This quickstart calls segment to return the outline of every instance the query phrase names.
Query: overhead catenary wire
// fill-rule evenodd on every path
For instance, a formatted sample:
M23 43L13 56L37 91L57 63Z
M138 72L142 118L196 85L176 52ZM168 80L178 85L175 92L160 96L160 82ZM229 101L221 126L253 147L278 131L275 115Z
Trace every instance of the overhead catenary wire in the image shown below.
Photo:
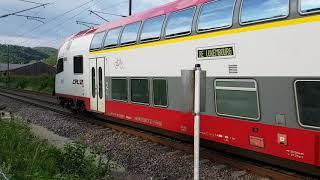
M20 1L34 4L44 4L42 3L36 2L27 0L18 0Z
M36 36L30 37L33 38L37 38L47 33L52 32L56 32L60 31L58 36L62 37L61 33L66 34L70 34L73 32L71 31L67 31L63 29L60 28L60 27L79 15L85 12L92 7L98 2L101 0L98 0L97 2L84 10L83 10L79 13L69 18L63 22L54 26L53 27L41 32L41 33ZM125 3L128 0L125 0L123 1L109 5L109 6L101 10L106 10L111 9ZM56 42L61 41L61 38L53 38L55 39L51 39L45 40L34 45L35 46L39 46L45 43L46 42L50 41L52 44L52 42ZM22 41L22 44L26 44L26 43L31 41L33 39ZM81 4L83 5L82 7L85 5ZM49 23L48 21L47 23Z
M42 4L31 8L26 9L11 13L0 16L0 18L3 18L18 14L24 12L29 11L33 9L35 9L41 7L46 7L44 6L51 4L49 3L44 3L46 4Z

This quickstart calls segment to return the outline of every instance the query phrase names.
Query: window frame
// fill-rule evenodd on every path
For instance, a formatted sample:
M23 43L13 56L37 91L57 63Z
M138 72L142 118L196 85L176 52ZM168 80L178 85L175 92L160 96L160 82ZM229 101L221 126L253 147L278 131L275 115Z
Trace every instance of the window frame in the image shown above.
M240 118L240 119L256 121L257 122L261 120L261 116L260 101L259 91L257 81L254 79L215 79L214 82L214 95L215 103L214 101L215 108L215 112L220 116L225 117ZM257 118L253 118L241 116L232 115L224 114L218 112L217 97L217 90L216 86L217 82L225 81L234 82L232 81L241 82L250 82L255 84L255 90L257 91L251 91L252 92L256 92L257 98L258 117ZM230 90L234 89L235 90L246 91L250 91L249 89L253 89L253 88L235 87L227 87L226 90Z
M75 55L77 56L73 56L73 74L78 75L80 75L84 73L84 59L83 55ZM75 72L75 58L77 57L82 57L82 72L81 73Z
M152 102L154 107L167 108L169 107L169 102L168 87L168 80L164 78L152 78ZM166 93L167 105L165 106L160 105L156 105L154 102L154 80L165 80L166 82Z
M135 22L124 25L120 33L120 35L118 40L118 42L119 40L118 45L120 45L120 47L132 45L138 44L140 32L141 32L142 21L139 21ZM122 37L124 33L125 28L130 25L135 24L137 23L140 23L139 28L137 34L137 36L135 42L133 42L121 43Z
M308 15L318 13L320 12L320 9L315 11L309 12L303 12L301 8L302 6L301 7L302 2L301 1L303 0L298 0L298 11L300 15Z
M164 39L170 39L180 37L187 36L191 35L193 31L193 27L195 19L196 16L198 15L197 10L197 6L192 6L182 9L172 12L168 13L167 16L166 20L164 21L166 21L163 33ZM189 33L181 34L173 36L167 36L167 30L170 18L170 17L172 14L180 12L186 10L191 9L194 8L194 13L192 19L191 28Z
M122 35L123 30L123 26L118 26L120 27L117 27L107 30L103 40L102 49L111 49L119 46L120 42L120 38ZM107 37L110 32L111 31L119 28L120 29L119 36L118 34L117 44L115 45L109 46L105 46L105 43L107 39Z
M215 0L211 0L213 1L209 1L205 3L200 6L196 21L196 26L195 28L197 33L199 34L208 32L215 31L223 29L227 29L232 27L234 23L234 18L236 6L237 0L234 0L234 3L232 13L232 18L231 25L220 27L210 29L206 30L199 30L199 22L201 14L202 11L204 6L207 4L215 3L217 1Z
M290 15L291 12L290 11L291 4L290 0L288 0L288 13L287 15L282 17L268 18L260 20L253 21L249 22L241 22L242 11L243 9L243 4L244 0L241 0L241 1L239 16L238 20L240 25L243 26L254 24L255 24L271 21L283 19L287 19Z
M301 122L299 110L299 104L297 90L296 86L298 82L320 82L320 80L316 79L312 80L313 79L298 79L300 80L295 80L294 83L294 91L295 101L296 109L297 119L300 126L304 128L316 129L319 130L320 128L320 127L315 126L305 125Z
M107 31L103 31L95 34L94 35L92 39L90 44L89 49L90 52L100 50L102 49L104 45L104 41L107 33ZM100 45L100 48L96 48L92 49L91 48L94 38L98 33L99 35L99 33L103 34L102 41Z
M130 102L134 104L137 104L149 106L151 105L150 98L150 82L148 78L130 78L130 88L129 86L130 90ZM149 100L148 99L149 103L136 102L132 100L132 83L131 81L133 80L147 80L148 84L148 88Z
M128 91L129 89L128 82L128 78L122 77L112 77L111 80L111 99L115 101L122 102L129 102L129 95ZM127 87L126 90L127 96L127 100L122 100L116 99L113 97L113 93L112 91L113 85L112 80L125 80L126 82ZM131 97L130 98L131 100Z
M161 36L162 36L164 30L163 30L166 24L166 16L164 13L163 15L159 15L148 19L145 19L142 23L139 35L139 39L140 43L144 43L157 41L161 40ZM158 18L160 17L163 17L163 21L161 27L160 33L158 38L156 39L147 40L143 40L141 39L143 30L144 26L145 28L145 23L146 21Z

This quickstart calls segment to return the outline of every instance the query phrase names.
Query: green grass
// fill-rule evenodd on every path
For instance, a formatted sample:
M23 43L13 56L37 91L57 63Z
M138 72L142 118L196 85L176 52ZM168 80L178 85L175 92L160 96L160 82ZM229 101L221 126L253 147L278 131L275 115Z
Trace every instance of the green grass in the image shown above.
M42 75L40 76L9 76L9 78L5 76L0 76L0 86L6 87L6 86L11 88L22 89L30 90L40 92L52 93L54 88L54 77L52 76L46 75Z
M9 179L25 180L42 179L102 179L109 178L108 173L110 173L110 166L101 160L100 152L86 153L87 146L83 143L78 142L66 145L64 149L60 150L33 136L28 125L20 121L13 121L9 122L0 120L0 169L7 175Z

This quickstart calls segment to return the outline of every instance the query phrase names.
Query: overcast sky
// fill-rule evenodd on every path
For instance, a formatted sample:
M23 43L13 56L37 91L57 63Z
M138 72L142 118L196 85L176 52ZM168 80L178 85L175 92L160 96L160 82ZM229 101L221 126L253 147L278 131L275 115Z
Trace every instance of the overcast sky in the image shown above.
M53 3L43 8L44 7L21 13L23 15L36 16L46 18L43 25L40 21L28 20L23 17L10 16L4 18L0 18L0 44L11 44L34 47L39 46L59 47L60 43L69 35L87 28L85 26L77 25L76 20L95 23L99 24L104 22L102 19L90 14L88 10L93 10L126 15L128 14L128 0L29 0L29 1L45 3ZM22 0L0 0L0 16L10 13L37 6L37 4L33 4L21 1ZM175 0L133 0L133 13L140 12ZM109 20L115 20L120 17L100 14L105 18ZM63 15L61 15L73 9L75 10Z

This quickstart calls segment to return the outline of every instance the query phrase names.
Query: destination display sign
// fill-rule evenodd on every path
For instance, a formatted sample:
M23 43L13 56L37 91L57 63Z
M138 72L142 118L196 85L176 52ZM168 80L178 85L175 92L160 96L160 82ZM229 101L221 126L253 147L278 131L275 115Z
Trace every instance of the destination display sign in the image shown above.
M235 54L234 45L227 45L225 46L219 46L211 47L201 48L197 49L197 59L200 60L220 59L229 58L234 58L235 56Z

